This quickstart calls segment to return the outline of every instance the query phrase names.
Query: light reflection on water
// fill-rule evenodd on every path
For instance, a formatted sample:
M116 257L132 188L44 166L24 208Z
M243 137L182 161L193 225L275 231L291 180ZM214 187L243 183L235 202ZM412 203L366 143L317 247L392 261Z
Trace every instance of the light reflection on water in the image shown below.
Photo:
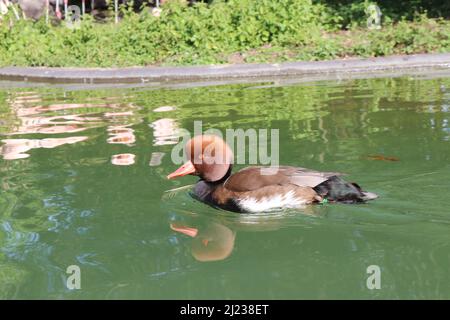
M106 142L110 144L121 144L131 147L136 141L135 131L132 127L141 121L135 116L135 112L138 108L131 103L126 104L112 103L76 103L41 105L35 105L43 102L39 92L29 92L15 93L12 98L8 101L17 119L18 124L14 126L10 132L4 134L8 136L32 134L65 134L81 132L91 128L100 127L106 127L109 136ZM3 145L0 153L4 160L15 160L30 157L28 151L38 148L54 148L66 144L73 144L87 140L89 136L70 136L61 138L23 139L2 139ZM179 138L177 121L169 118L161 118L148 125L153 129L154 146L176 144ZM115 165L130 165L134 164L135 155L131 153L113 154L110 162ZM176 107L170 106L161 106L152 111L159 113L174 111ZM159 165L164 153L156 152L150 166ZM66 114L75 109L82 111L76 114ZM99 109L115 111L98 112ZM106 97L106 99L117 100Z
M449 79L387 79L323 82L286 86L267 83L170 90L139 88L100 90L23 89L0 91L1 134L0 185L0 297L17 298L403 298L450 298L448 267L450 243L448 236L450 217L445 201L450 185L450 150L448 146ZM214 209L192 199L189 194L194 177L169 182L164 177L177 166L170 161L171 148L178 141L181 128L193 130L193 120L203 120L205 128L280 128L280 163L349 173L349 179L380 195L380 199L370 204L358 206L327 205L311 207L302 212L286 211L256 215L238 215ZM82 291L68 291L64 285L66 266L79 263L85 278ZM365 288L365 268L371 264L380 264L383 271L383 291L372 292Z
M66 144L72 144L86 140L89 137L85 136L76 136L78 137L56 138L32 139L5 139L1 141L5 144L2 147L1 154L5 160L13 160L26 158L30 156L27 152L32 149L41 148L54 148Z

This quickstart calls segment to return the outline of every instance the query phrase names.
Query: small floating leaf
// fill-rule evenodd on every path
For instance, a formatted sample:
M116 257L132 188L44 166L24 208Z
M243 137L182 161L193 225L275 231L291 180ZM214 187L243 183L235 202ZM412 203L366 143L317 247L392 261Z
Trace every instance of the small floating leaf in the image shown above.
M400 161L400 159L396 157L391 156L377 155L370 155L366 158L370 160L388 161Z

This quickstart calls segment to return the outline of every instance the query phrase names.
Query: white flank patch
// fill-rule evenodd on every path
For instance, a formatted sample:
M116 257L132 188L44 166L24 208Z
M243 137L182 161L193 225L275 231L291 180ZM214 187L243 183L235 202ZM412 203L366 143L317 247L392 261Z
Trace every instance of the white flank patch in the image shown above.
M297 208L301 207L305 205L307 201L303 199L297 198L292 190L287 193L270 197L265 197L258 200L254 198L250 197L245 198L239 201L239 206L246 211L251 212L261 212L268 211L276 209L285 208Z

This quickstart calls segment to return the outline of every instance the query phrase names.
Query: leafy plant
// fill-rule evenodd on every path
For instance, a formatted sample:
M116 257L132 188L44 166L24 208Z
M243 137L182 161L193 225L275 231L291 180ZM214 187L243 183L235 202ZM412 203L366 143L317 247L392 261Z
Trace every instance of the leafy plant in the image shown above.
M341 1L281 0L228 0L215 0L211 4L199 3L189 7L182 1L172 0L164 5L161 16L156 18L147 9L136 13L130 6L121 8L121 22L114 25L112 17L104 23L97 23L89 15L85 15L77 28L69 28L63 23L46 24L44 20L36 22L22 20L17 22L12 15L4 17L0 24L0 65L37 66L59 67L63 66L98 67L227 63L232 55L239 55L241 60L249 62L275 62L291 60L320 60L351 56L377 56L398 53L437 52L448 51L450 47L450 23L442 19L429 19L426 13L413 15L411 22L407 16L397 22L384 18L382 30L368 30L362 22L366 21L364 9L369 2L361 1L350 3L338 10L333 7ZM348 19L356 21L349 27ZM351 29L343 30L344 25Z

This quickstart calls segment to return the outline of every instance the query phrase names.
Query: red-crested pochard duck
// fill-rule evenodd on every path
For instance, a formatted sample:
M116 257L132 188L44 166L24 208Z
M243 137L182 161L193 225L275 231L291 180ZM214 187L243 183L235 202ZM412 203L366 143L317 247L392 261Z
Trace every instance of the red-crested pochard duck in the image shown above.
M198 199L213 206L236 212L262 212L276 209L291 208L300 208L310 204L327 202L360 203L377 198L376 194L364 191L355 183L348 183L339 176L343 175L335 172L320 172L299 167L281 166L276 168L256 166L248 167L232 174L233 154L229 146L220 137L213 135L199 135L189 140L185 146L186 154L189 161L174 172L168 175L168 179L189 175L198 175L200 179L194 189L194 196Z

